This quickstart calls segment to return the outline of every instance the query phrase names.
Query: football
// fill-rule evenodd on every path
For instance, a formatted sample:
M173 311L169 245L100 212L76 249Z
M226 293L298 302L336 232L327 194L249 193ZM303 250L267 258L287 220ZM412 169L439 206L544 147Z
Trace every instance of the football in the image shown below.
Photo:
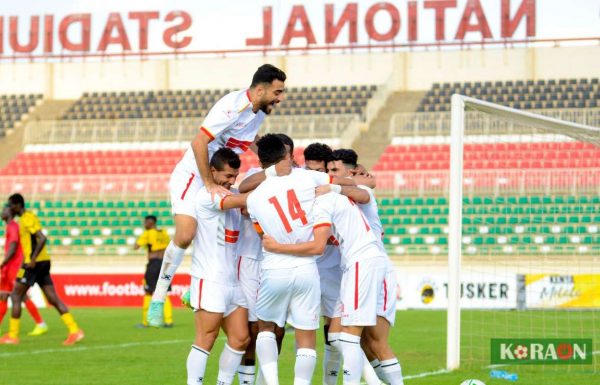
M460 385L485 385L485 383L477 379L468 379L466 380L462 381Z

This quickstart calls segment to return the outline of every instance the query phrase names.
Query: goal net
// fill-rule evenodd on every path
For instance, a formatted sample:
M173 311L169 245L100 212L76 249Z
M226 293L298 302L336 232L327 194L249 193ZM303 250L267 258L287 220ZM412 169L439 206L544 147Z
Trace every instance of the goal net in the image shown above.
M522 111L455 94L452 98L450 147L448 215L448 271L447 368L472 371L483 379L498 376L528 378L538 382L551 378L553 383L587 383L600 372L600 224L600 128L600 110L592 109Z

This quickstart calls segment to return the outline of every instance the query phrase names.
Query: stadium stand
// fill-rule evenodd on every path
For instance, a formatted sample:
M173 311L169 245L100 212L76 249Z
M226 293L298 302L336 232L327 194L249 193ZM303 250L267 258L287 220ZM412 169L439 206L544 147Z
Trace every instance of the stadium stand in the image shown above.
M176 164L183 155L184 150L178 149L156 149L152 150L71 151L53 152L21 152L4 168L0 171L0 175L24 175L35 176L56 175L117 175L170 174ZM244 172L249 168L258 166L258 159L254 153L248 152L242 155L242 167L240 171ZM294 155L297 160L303 163L303 148L297 148Z
M600 168L600 148L591 144L582 142L530 142L528 143L488 143L466 144L464 149L465 169L514 169L577 168ZM445 144L438 145L389 145L381 156L379 161L374 167L374 171L401 170L449 170L450 146Z
M427 112L450 111L450 96L455 93L474 97L479 99L520 109L578 108L593 108L600 107L600 86L598 77L591 79L527 80L484 82L450 83L435 83L422 100L417 112Z
M109 119L184 118L203 117L217 100L232 90L173 90L114 92L86 93L63 115L62 120ZM376 85L357 85L353 86L305 87L288 89L285 104L274 110L274 115L362 114L368 100L376 90Z
M600 250L600 198L596 195L510 195L506 196L473 196L464 199L463 221L464 229L463 243L471 254L487 255L494 252L506 254L515 253L522 255L545 253L560 254L598 254ZM162 199L140 200L131 199L119 200L58 200L35 201L31 208L36 210L48 235L53 252L59 254L68 253L102 255L128 254L134 239L142 230L144 216L152 214L159 218L159 225L171 231L174 225L169 201ZM418 255L443 253L447 244L448 199L441 196L422 197L382 198L378 199L380 214L385 230L384 243L392 254ZM4 235L2 228L0 238Z
M14 127L15 123L20 121L25 113L26 115L34 105L35 106L38 101L42 99L42 95L24 94L17 95L11 94L13 95L0 95L0 137L1 137L6 135L6 131Z

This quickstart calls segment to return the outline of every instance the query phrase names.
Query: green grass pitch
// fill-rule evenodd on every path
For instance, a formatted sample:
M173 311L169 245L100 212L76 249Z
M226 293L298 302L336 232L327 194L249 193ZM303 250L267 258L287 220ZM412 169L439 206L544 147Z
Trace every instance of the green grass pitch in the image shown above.
M151 385L184 384L186 376L185 363L194 332L192 312L185 310L175 310L175 327L171 329L137 329L133 327L140 319L140 309L75 308L73 314L86 333L85 340L73 347L64 347L60 344L66 336L66 329L53 309L42 310L51 330L42 337L27 337L26 333L34 326L28 315L24 312L20 345L15 346L0 345L0 384L29 385ZM518 385L558 384L565 385L600 384L600 335L600 312L560 312L462 311L463 336L461 349L464 359L459 370L451 373L431 374L445 367L445 343L446 313L442 311L400 311L391 338L391 343L402 364L406 384L459 385L464 379L477 378L488 384L512 384L508 381L489 378L489 339L493 337L581 337L594 338L594 364L583 366L514 366L501 368L519 376ZM279 366L282 385L292 384L294 360L292 334L287 334ZM210 359L205 384L216 383L218 359L224 340L221 335ZM318 352L319 358L312 384L321 384L322 337L319 332ZM2 328L5 333L7 325L7 316Z

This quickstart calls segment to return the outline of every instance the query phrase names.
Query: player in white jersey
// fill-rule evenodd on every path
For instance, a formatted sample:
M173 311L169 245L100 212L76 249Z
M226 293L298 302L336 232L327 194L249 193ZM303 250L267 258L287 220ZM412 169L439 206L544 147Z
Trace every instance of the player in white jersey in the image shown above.
M341 310L339 306L342 271L340 264L341 257L336 239L331 239L328 243L322 256L317 259L321 289L321 310L324 321L323 329L325 342L323 364L323 385L336 385L341 363L341 351L339 347L339 335L341 331ZM316 171L327 172L327 165L332 160L333 152L328 145L321 143L312 143L304 149L305 168ZM380 381L366 356L363 372L363 377L368 385L381 385ZM352 196L358 203L363 199L367 202L369 197L363 192L362 196ZM371 178L366 182L372 182L374 187L375 180Z
M175 220L175 233L165 252L160 274L148 313L148 321L151 326L162 326L163 306L167 290L187 248L193 240L197 225L193 201L200 188L204 185L211 195L226 194L227 190L212 181L209 164L209 160L218 148L227 147L240 154L246 151L255 140L260 126L264 119L280 101L284 100L284 83L286 79L285 73L272 65L266 64L256 70L249 88L235 91L224 96L213 106L206 116L198 134L192 141L186 152L173 171L169 183L172 208Z
M245 206L246 194L230 194L213 196L204 185L195 195L195 215L199 220L194 240L195 246L192 260L190 292L190 303L194 311L196 335L187 360L187 385L202 385L208 357L221 328L227 334L227 341L219 360L218 383L224 385L231 384L249 341L247 324L248 320L247 306L237 276L237 241L239 236L241 217L240 208ZM229 191L239 173L240 161L239 156L230 148L221 148L215 152L210 161L211 172L214 182L222 186Z
M310 255L323 252L331 235L338 241L341 255L341 264L344 268L341 290L342 330L340 341L344 362L344 384L359 385L364 359L360 345L361 335L364 330L374 329L377 323L379 308L383 307L387 293L384 283L386 271L386 257L378 246L378 235L374 234L358 205L350 198L331 192L317 197L313 213L314 217L313 240L305 243L283 244L268 236L263 237L263 249L277 253L287 253L295 255ZM368 194L364 189L363 194Z
M359 205L372 230L375 235L379 234L377 245L386 258L387 267L384 282L387 294L382 307L378 308L377 326L366 330L361 341L363 349L366 353L371 365L377 373L378 377L391 384L402 384L401 367L389 344L390 327L394 325L396 312L396 292L397 284L395 267L387 255L383 242L384 231L379 217L377 203L372 189L365 186L359 186L369 193L367 202ZM353 175L364 173L364 171L358 169L358 156L352 149L338 149L333 152L332 159L328 164L329 175L339 177L349 177Z
M255 383L255 348L256 338L258 334L258 320L256 316L256 303L260 279L260 262L262 259L262 240L254 228L252 220L247 215L243 215L238 244L238 252L239 256L238 269L238 277L248 305L248 314L250 341L238 371L238 376L240 385L247 385ZM286 149L290 156L294 167L294 142L290 137L284 134L276 134L284 143ZM279 353L281 350L282 342L285 335L285 328L281 328L277 327L275 331L278 349ZM262 167L249 168L244 178L247 178L259 172L263 171ZM260 374L256 378L256 385L264 384L264 380Z
M283 327L287 320L295 329L297 347L294 385L306 385L310 383L316 360L316 330L319 324L319 306L320 294L317 268L313 256L303 258L287 255L268 253L263 250L263 259L261 263L262 276L257 301L257 314L259 321L259 334L257 339L256 348L261 370L268 385L279 384L277 362L278 355L274 332L275 326ZM315 187L330 183L332 178L325 174L294 168L282 141L275 135L266 135L257 142L259 159L268 178L248 196L247 208L250 215L263 232L271 235L282 242L293 242L309 240L311 234L310 216L315 195ZM353 183L352 181L341 179L340 183Z

